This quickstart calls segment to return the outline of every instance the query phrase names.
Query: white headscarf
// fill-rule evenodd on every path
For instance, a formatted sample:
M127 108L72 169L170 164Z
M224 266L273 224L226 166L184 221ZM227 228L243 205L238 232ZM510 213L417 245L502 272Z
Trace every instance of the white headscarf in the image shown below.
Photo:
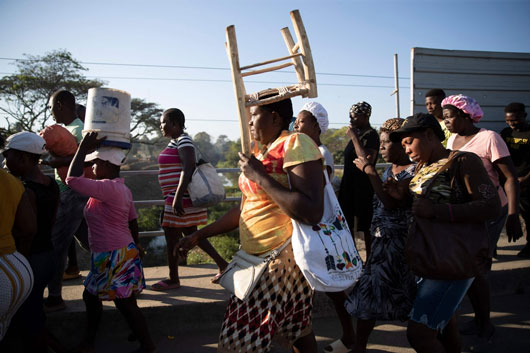
M304 110L310 112L316 119L319 125L321 132L322 133L326 132L328 128L329 122L328 118L328 114L324 107L318 102L311 101L304 104L300 111Z

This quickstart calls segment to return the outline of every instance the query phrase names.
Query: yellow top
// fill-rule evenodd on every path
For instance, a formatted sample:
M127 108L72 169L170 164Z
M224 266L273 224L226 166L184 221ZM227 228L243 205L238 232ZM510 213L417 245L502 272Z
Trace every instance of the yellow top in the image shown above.
M0 198L0 255L10 254L16 251L14 239L11 233L18 205L25 190L23 184L16 178L5 171L0 169L0 195L2 195Z
M239 225L241 245L244 250L251 254L261 254L279 247L292 236L292 226L290 217L284 213L276 203L255 183L249 180L242 173L239 178L239 186L244 196ZM286 169L293 166L307 162L318 160L322 160L322 156L317 146L311 138L304 134L283 131L278 139L272 144L268 150L258 152L256 146L254 155L262 162L268 174L283 186L289 187Z
M439 123L440 125L444 134L445 138L442 142L443 146L446 147L447 147L447 143L449 138L451 135L451 133L447 128L443 120L440 122Z

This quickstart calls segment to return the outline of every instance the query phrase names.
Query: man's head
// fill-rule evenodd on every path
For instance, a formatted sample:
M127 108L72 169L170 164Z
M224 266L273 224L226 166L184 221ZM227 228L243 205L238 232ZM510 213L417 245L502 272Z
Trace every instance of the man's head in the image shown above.
M525 105L521 103L514 102L509 104L504 108L505 118L506 123L511 129L515 131L519 131L526 126L526 118L527 114L525 110Z
M71 92L64 90L59 90L52 94L49 102L48 107L51 111L52 115L57 123L61 123L67 125L71 123L76 117L76 107L75 98Z
M431 89L426 93L425 98L425 103L428 113L435 116L439 121L443 121L443 115L441 103L446 96L445 92L441 89Z
M85 120L85 116L86 110L85 106L80 104L76 104L76 115L80 120L84 122Z

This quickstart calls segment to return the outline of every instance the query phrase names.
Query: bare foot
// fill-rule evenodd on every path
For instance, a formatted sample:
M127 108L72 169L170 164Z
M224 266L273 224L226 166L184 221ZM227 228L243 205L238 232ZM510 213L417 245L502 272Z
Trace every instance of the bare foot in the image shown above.
M218 272L215 276L211 278L211 283L218 284L219 282L219 280L222 275L222 271Z

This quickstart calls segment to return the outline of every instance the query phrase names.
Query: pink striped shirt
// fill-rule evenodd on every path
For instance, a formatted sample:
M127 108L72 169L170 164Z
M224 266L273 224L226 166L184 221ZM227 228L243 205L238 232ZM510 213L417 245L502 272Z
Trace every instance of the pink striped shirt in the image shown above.
M166 205L172 205L173 200L179 183L181 173L183 169L183 165L179 155L178 148L187 147L194 147L192 140L188 135L184 134L175 139L171 140L168 145L160 154L158 158L159 169L158 178L165 202ZM192 207L191 201L187 192L185 192L183 198L183 207L188 208Z
M131 191L124 183L124 178L94 180L83 177L68 177L66 180L67 185L72 189L82 194L90 197L85 207L84 214L89 230L88 238L91 252L103 252L115 250L122 248L134 241L129 229L129 221L136 219L137 215L135 210Z

